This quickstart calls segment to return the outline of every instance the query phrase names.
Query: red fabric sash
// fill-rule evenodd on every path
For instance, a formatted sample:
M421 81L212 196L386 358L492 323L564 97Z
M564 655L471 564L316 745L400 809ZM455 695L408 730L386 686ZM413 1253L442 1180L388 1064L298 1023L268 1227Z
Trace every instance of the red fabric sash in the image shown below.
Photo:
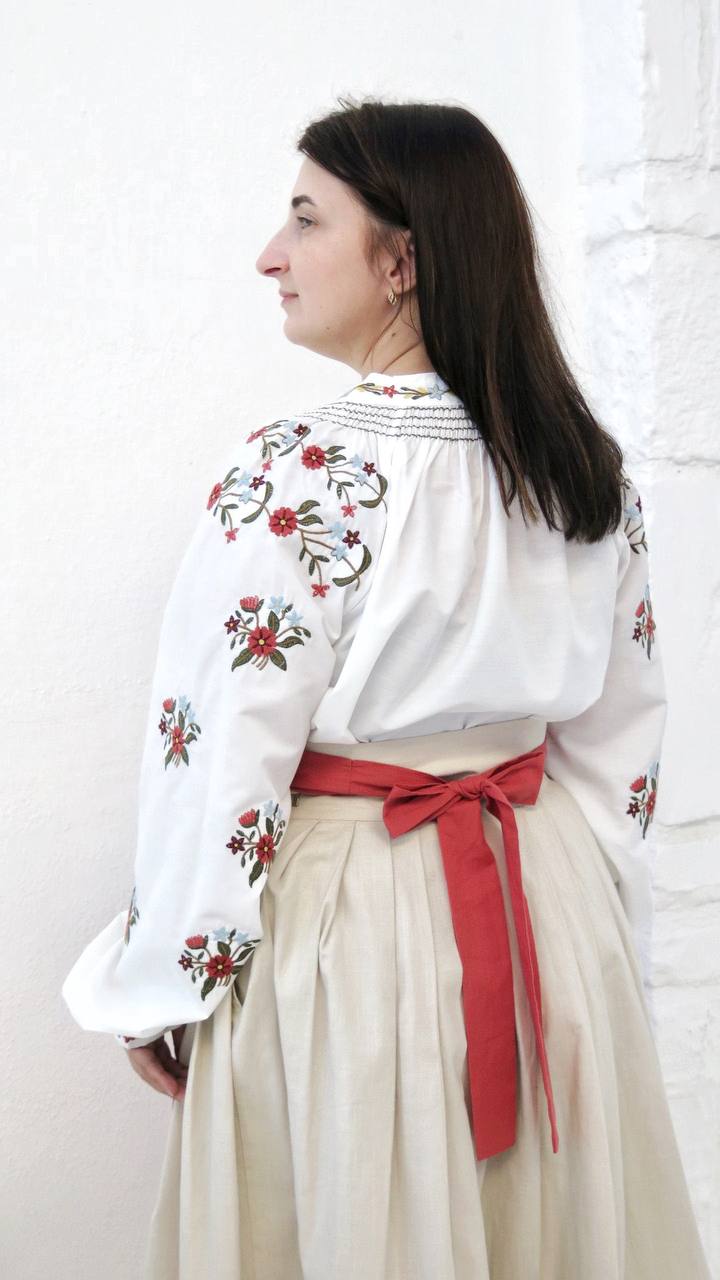
M428 821L436 820L457 947L463 970L462 997L467 1040L469 1084L476 1155L479 1161L513 1146L516 1138L517 1082L515 1014L511 957L502 889L494 856L483 831L482 798L501 825L507 868L509 889L525 988L532 1017L551 1130L553 1153L559 1149L554 1101L542 1026L541 988L532 925L522 883L518 833L512 804L535 804L543 777L546 746L545 739L539 746L482 772L451 780L406 767L305 749L290 787L292 791L313 794L386 796L381 814L391 836L396 837Z

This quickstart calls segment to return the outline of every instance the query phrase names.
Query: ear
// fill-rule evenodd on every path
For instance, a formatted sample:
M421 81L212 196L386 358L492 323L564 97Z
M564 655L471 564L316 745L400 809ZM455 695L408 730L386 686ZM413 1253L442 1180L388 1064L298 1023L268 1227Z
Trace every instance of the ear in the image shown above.
M415 286L416 280L416 269L414 241L411 230L402 234L403 246L401 256L392 273L392 283L398 295L403 287L403 278L407 292Z

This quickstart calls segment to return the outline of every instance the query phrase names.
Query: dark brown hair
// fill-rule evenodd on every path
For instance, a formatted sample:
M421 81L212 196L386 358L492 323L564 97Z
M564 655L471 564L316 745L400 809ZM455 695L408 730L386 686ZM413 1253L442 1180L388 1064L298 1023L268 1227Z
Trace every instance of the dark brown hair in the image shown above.
M623 515L623 451L614 437L593 416L576 382L553 328L539 284L542 270L528 202L506 153L484 122L462 106L421 102L390 103L371 98L339 97L340 108L310 123L299 136L296 149L350 186L369 216L367 255L372 266L381 247L397 255L397 231L409 228L415 245L417 309L423 341L434 368L460 398L479 430L497 474L505 512L517 493L523 518L538 519L530 488L550 529L563 528L566 540L595 542L616 529Z

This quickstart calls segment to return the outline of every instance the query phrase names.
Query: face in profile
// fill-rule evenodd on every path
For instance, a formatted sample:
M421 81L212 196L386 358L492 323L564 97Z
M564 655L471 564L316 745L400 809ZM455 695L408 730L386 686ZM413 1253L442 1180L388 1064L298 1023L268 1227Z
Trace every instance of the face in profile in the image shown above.
M256 261L256 269L291 297L277 305L285 312L284 331L290 341L363 371L374 344L398 308L391 308L387 296L391 284L400 293L400 275L392 276L393 260L389 256L373 268L367 260L365 248L369 229L368 215L349 186L305 156L290 197L285 222L271 238Z

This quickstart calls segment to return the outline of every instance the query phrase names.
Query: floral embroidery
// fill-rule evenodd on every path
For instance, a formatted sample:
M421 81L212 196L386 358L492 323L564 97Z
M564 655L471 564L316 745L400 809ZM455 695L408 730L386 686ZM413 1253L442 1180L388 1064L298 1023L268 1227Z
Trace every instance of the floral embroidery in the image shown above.
M187 744L196 740L201 733L200 727L193 719L194 712L187 698L183 697L179 698L177 719L175 715L176 700L170 697L163 700L163 714L158 726L168 748L165 758L165 769L172 762L177 768L181 761L189 765Z
M651 763L646 774L638 777L631 783L629 789L633 796L626 812L630 816L638 818L642 826L642 835L644 839L648 826L653 817L657 795L659 768L659 760Z
M416 400L426 398L440 400L446 395L456 398L446 382L438 374L433 377L429 377L426 385L416 387L405 385L387 384L368 381L358 384L351 390L366 392L391 398L398 395L403 399Z
M236 540L237 530L229 513L237 508L238 502L220 502L219 497L236 497L245 504L254 503L257 508L241 520L241 524L249 524L265 512L270 532L281 537L297 534L300 543L299 560L308 557L308 574L319 578L312 585L312 595L325 597L332 584L323 581L321 565L333 559L348 565L350 573L330 578L335 586L346 587L353 583L359 588L361 576L372 562L371 551L361 540L360 530L348 527L338 520L329 525L316 510L320 505L318 499L305 499L297 508L281 505L269 510L268 504L273 492L273 484L262 476L252 477L248 471L235 480L233 476L238 467L233 467L223 482L216 506L220 507L222 523L231 525L225 537L229 541ZM355 477L370 475L375 468L357 455L350 461L360 468ZM377 473L382 491L377 498L367 501L359 500L359 505L376 506L388 485L384 478ZM363 548L356 565L348 553L356 546ZM354 513L354 505L348 502L342 509L344 514ZM255 499L252 493L263 487L262 496ZM338 483L338 490L342 493L348 482ZM236 494L231 490L235 483L242 486ZM310 532L310 525L320 527Z
M284 456L294 450L299 441L305 437L310 431L310 427L299 420L292 419L280 419L249 434L246 439L246 443L253 443L257 438L261 439L261 456L265 464L272 461L272 456L274 452L279 456Z
M224 624L228 635L232 636L230 648L234 648L237 639L245 645L232 662L231 670L250 662L263 669L269 661L282 670L287 670L287 661L279 650L304 644L303 636L309 638L312 632L305 626L298 625L303 615L294 611L292 602L286 603L283 597L271 597L266 626L260 624L260 613L266 601L256 595L242 597L239 602L240 607ZM243 618L243 612L253 615L250 619ZM281 630L283 620L288 624Z
M635 618L638 619L633 630L633 639L640 642L645 650L649 660L655 635L656 626L653 615L650 594L649 581L646 585L643 598L638 605L635 611Z
M647 552L647 545L641 499L639 494L635 488L635 500L627 501L627 491L624 512L625 523L624 530L629 542L630 546L634 553L638 554L641 547ZM626 491L634 488L630 479L624 475L622 482L623 487Z
M238 817L239 826L226 846L233 855L241 853L240 863L243 868L247 859L254 858L248 882L250 886L268 869L284 833L286 822L279 805L271 800L263 808L264 830L261 834L260 809L250 808Z
M299 561L308 556L308 573L319 580L312 583L312 595L325 598L331 583L323 581L321 565L333 559L346 563L351 571L346 576L332 576L331 582L337 586L359 585L361 576L372 562L372 555L362 540L360 529L348 527L342 520L327 521L315 510L321 503L309 497L296 508L285 505L269 506L275 488L266 473L271 469L275 456L283 456L293 451L310 432L310 427L294 419L282 419L250 434L248 442L262 436L261 465L254 471L246 470L239 474L237 466L231 468L223 480L211 488L206 507L215 516L218 510L227 541L236 541L239 524L249 524L265 513L269 530L277 536L300 535ZM387 507L385 499L388 483L372 461L357 454L347 459L343 445L335 444L326 447L306 443L302 448L300 462L309 471L325 471L328 491L334 486L344 520L352 520L359 508ZM233 513L250 504L256 508L237 522ZM362 548L358 563L347 553L356 546ZM354 498L357 486L369 491L370 496ZM311 533L308 527L320 525Z
M127 914L124 935L124 942L127 947L130 937L130 931L132 926L136 924L139 918L139 911L136 902L136 888L134 885Z
M230 984L260 939L250 939L248 935L236 929L221 929L191 936L185 939L185 949L177 962L183 969L191 972L192 982L196 983L199 978L205 978L200 995L203 1001L218 983L226 986Z
M349 488L358 483L372 492L373 496L359 499L359 505L368 508L373 508L384 502L384 496L387 489L387 478L377 471L373 463L357 455L348 460L345 455L344 445L335 444L325 447L307 443L302 449L300 462L308 470L324 469L327 475L327 490L335 485L336 496L349 502ZM279 450L276 456L284 456L294 450L298 444L310 431L310 427L300 423L293 427L289 424L295 420L281 420L281 422L262 429L263 441L261 455L263 462L263 470L268 470L272 464L272 452ZM262 481L262 476L256 476L249 482L256 490ZM223 491L223 485L216 485L211 493L211 498ZM258 433L251 433L247 441L253 440Z

